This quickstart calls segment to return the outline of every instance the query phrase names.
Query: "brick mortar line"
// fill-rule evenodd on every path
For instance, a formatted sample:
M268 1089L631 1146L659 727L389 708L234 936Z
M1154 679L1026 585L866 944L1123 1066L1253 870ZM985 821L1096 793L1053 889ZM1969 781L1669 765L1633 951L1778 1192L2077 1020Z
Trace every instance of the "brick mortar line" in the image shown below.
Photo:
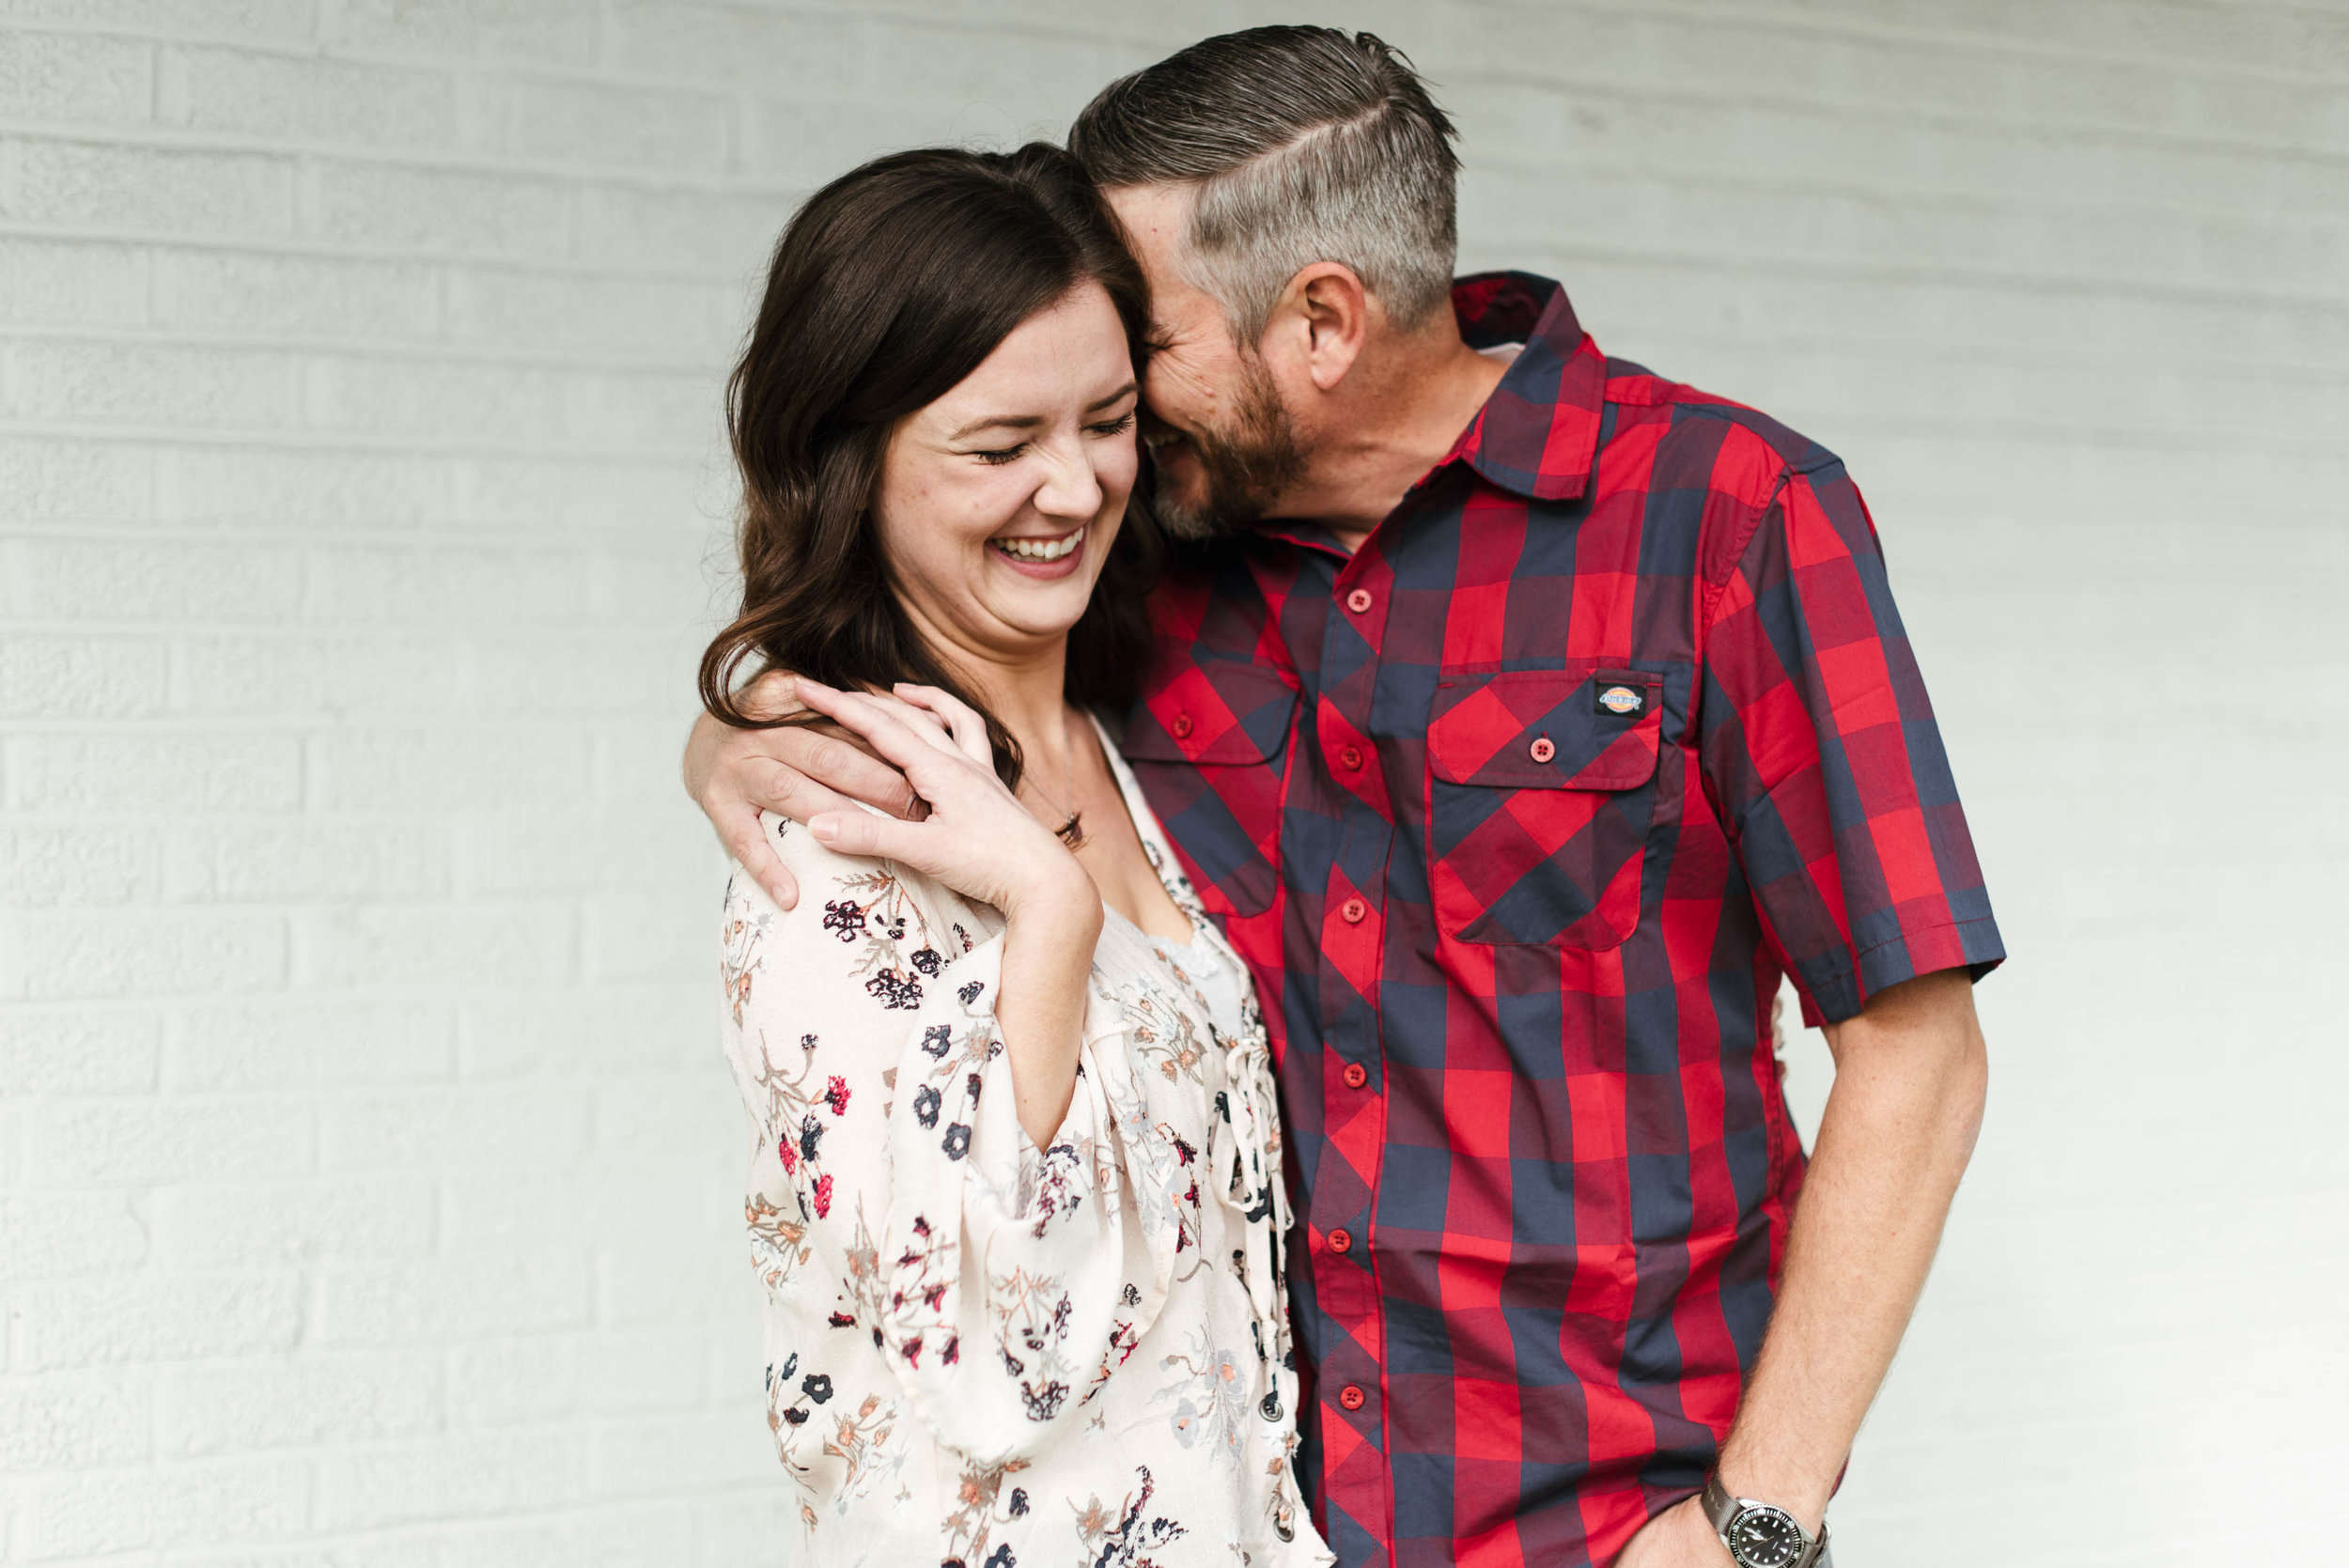
M740 147L730 147L724 168L652 169L640 165L568 163L473 147L378 149L362 141L323 143L293 134L175 125L153 121L74 121L0 116L0 135L22 134L42 139L384 165L508 174L525 178L600 181L742 194L803 193L808 189L742 165ZM1742 86L1719 92L1578 74L1570 68L1547 74L1502 65L1471 68L1439 83L1439 87L1492 85L1595 93L1624 101L1657 100L1703 107L1776 109L1845 123L1911 125L1931 129L1994 130L2052 137L2089 135L2161 148L2214 149L2324 164L2349 163L2349 145L2312 147L2302 139L2194 133L2091 117L2031 119L1994 107L1968 114L1951 110L1882 104L1846 107L1813 96L1772 93ZM893 110L904 108L903 95L764 95L739 88L703 95L740 113L769 101ZM1673 13L1670 8L1641 7L1605 13L1642 20ZM2349 75L2337 82L2310 82L2331 92L2349 92ZM2106 63L2111 56L2085 52L2077 58ZM287 55L290 58L333 63L334 56ZM1473 125L1465 128L1468 145L1475 146ZM2184 62L2148 62L2178 70ZM1721 13L1694 13L1720 22Z
M369 549L407 547L411 551L434 551L455 547L462 556L485 551L631 565L653 560L676 565L677 537L637 532L635 523L608 523L609 534L585 534L577 550L549 550L546 535L490 520L487 534L461 520L412 526L366 521L330 525L334 532L322 535L316 523L210 524L198 520L90 520L39 516L0 521L0 549L11 540L73 537L92 531L104 542L242 546L334 551L348 543ZM153 620L112 621L101 616L76 620L95 628L160 628L169 624ZM710 528L732 528L729 518L712 518ZM557 521L567 534L584 525ZM478 538L479 551L467 542Z
M661 282L692 287L740 288L747 307L764 277L764 252L735 268L690 272L612 270L573 257L356 246L288 236L278 244L263 244L264 235L209 239L166 231L36 224L25 220L0 218L0 239L143 248L223 251L267 258L280 256L517 272L548 272L565 279ZM1551 249L1569 245L1576 254L1648 265L1667 265L1758 276L1838 277L1897 283L1980 283L2001 287L2026 283L2040 287L2147 300L2192 299L2255 307L2349 309L2349 297L2248 287L2239 282L2203 285L2151 280L2110 280L2066 274L1956 268L1890 260L1854 261L1842 255L1798 259L1760 256L1705 262L1703 252L1672 252L1563 240L1545 241ZM1554 174L1556 167L1508 161L1494 164L1506 172ZM1725 189L1750 189L1725 180ZM747 308L741 329L749 331ZM1479 236L1480 249L1492 244Z
M1859 197L1887 210L1940 212L1954 215L2054 214L2090 219L2137 216L2190 220L2196 226L2257 235L2272 233L2312 234L2349 241L2349 217L2301 222L2288 218L2265 218L2216 210L2033 195L1992 198L1976 192L1897 183L1828 179L1765 180L1704 166L1676 166L1666 163L1619 170L1526 157L1513 149L1496 154L1466 172L1471 181L1486 171L1501 174L1579 174L1612 184L1645 182L1672 190L1803 196Z
M1797 350L1804 361L1847 360L1868 365L1898 364L1926 373L1945 367L2035 369L2190 376L2234 375L2293 380L2319 387L2349 387L2349 352L2335 360L2249 359L2180 353L2165 357L2124 357L2105 354L2092 348L2069 354L1999 343L1960 345L1942 338L1924 342L1823 340L1811 334L1742 333L1732 351L1785 354ZM1674 349L1722 351L1719 335L1697 333L1683 334L1651 325L1642 330L1637 343L1616 345L1611 329L1600 346L1610 350L1620 346L1631 350L1622 356L1645 365L1649 343Z
M706 455L702 449L646 447L618 448L605 439L576 446L489 438L369 437L361 432L306 426L174 427L117 422L91 425L0 417L0 438L113 439L134 444L277 448L289 452L343 452L371 456L464 457L538 461L576 461L594 468L616 460L630 465L655 468L673 463L700 462ZM723 450L723 443L713 438L712 451Z
M1944 442L1952 438L1996 434L2017 444L2078 449L2087 436L2097 438L2088 443L2105 451L2154 450L2169 454L2189 449L2213 457L2234 458L2262 454L2279 456L2305 454L2349 458L2349 434L2332 441L2277 438L2263 432L2230 432L2206 440L2190 431L2167 428L2150 429L2140 425L2105 427L2038 421L1933 418L1914 422L1890 421L1875 413L1848 411L1833 416L1838 428L1885 435L1923 435ZM1838 451L1849 451L1852 442L1837 442Z
M1851 411L1835 415L1841 427L1925 430L1945 438L2030 432L2061 444L2077 445L2084 440L2098 445L2155 444L2171 449L2187 430L2166 426L2152 429L2142 424L2110 427L2083 422L2015 422L1982 416L1935 416L1909 426L1896 422L1880 426L1873 413ZM106 432L132 441L194 444L208 435L248 446L293 446L273 439L281 433L272 427L239 427L229 431L209 431L163 427L110 425L85 426L0 421L0 437L31 434L75 438ZM369 447L366 450L413 452L420 455L514 455L520 452L550 458L583 458L610 451L608 445L574 447L522 446L520 442L485 441L464 443L453 441L440 444ZM2216 451L2349 452L2349 435L2334 441L2278 434L2263 427L2227 432L2208 444ZM350 441L319 442L322 449L351 449ZM2146 442L2130 440L2136 435L2149 435Z
M487 532L460 522L393 534L380 531L380 525L341 527L331 536L295 531L265 532L249 527L214 529L199 521L181 525L77 523L44 519L37 522L11 524L0 539L47 539L86 536L103 545L183 544L197 548L307 550L329 556L343 553L346 543L352 552L408 547L423 551L478 543L487 549L514 553L547 554L549 532L520 532L509 526ZM110 636L260 636L266 634L307 635L337 626L332 621L250 620L190 623L83 621L54 623L12 616L7 625L33 629L39 635L54 635L54 626ZM2296 512L2287 507L2268 514L2278 520L2301 517L2310 523L2339 524L2340 510L2311 505ZM723 522L713 525L709 536L711 570L719 570L731 545ZM594 548L596 559L608 552L626 557L614 545L644 542L645 536L632 533L599 537ZM2132 500L2115 518L2164 517L2165 507ZM2206 509L2200 502L2174 503L2170 509L2179 518L2201 516ZM1960 504L1951 515L1978 516L1991 500ZM665 627L667 622L624 622L622 629ZM545 526L569 537L575 525L556 522ZM2136 450L2133 444L2092 449L2107 453ZM2265 519L2252 517L2240 520L2244 526L2264 525ZM700 636L698 628L683 628L677 634ZM2066 517L2082 517L2076 505L2068 505ZM148 629L168 625L173 629L157 634ZM503 644L468 642L468 646ZM1911 503L1912 513L1926 503ZM342 628L356 633L367 628ZM379 623L392 629L403 623ZM729 585L712 591L732 592Z
M2035 42L1982 31L1908 28L1798 9L1676 4L1594 4L1587 0L1564 0L1563 8L1586 15L1644 20L1659 16L1688 23L1745 24L1748 31L1775 31L1967 50L2061 63L2123 61L2224 80L2287 81L2328 87L2349 84L2349 74L2238 62L2213 62L2197 55L2141 48L2105 52L2078 44ZM630 73L608 62L614 38L607 24L599 27L597 65L574 66L508 54L487 66L461 53L411 53L343 42L323 36L316 24L300 41L276 36L163 32L95 23L32 19L8 23L10 30L54 35L113 38L166 47L225 48L290 59L397 67L428 73L473 70L531 80L598 85L706 86L706 78ZM1119 48L1178 47L1201 35L1189 27L1129 31L1072 30L1062 22L1028 23L1015 15L979 22L950 9L874 2L866 4L801 6L783 14L857 23L909 24L961 34ZM2349 17L2349 8L2263 0L2264 9L2336 21ZM2224 18L2240 7L2200 0L2189 8ZM1487 5L1481 8L1505 14L1512 7Z
M1716 98L1690 91L1616 86L1561 75L1520 74L1504 70L1469 79L1481 84L1567 93L1590 92L1630 103L1652 97L1698 106L1807 113L1828 123L1859 126L1884 125L1927 131L1969 131L1978 136L1988 131L2062 143L2083 137L2165 152L2214 152L2250 159L2332 167L2349 164L2349 141L2337 147L2312 147L2303 141L2201 137L2133 126L2097 122L2034 123L1997 116L1995 113L1974 116L1926 108L1896 110L1842 110L1812 96L1752 94ZM1463 131L1462 143L1472 150L1481 145L1471 125Z
M379 457L386 454L381 443L360 440L304 442L285 439L272 442L230 441L215 430L196 430L184 437L152 435L119 426L87 432L45 422L0 420L0 441L27 435L79 442L157 445L166 455L192 447L206 448L276 445L290 453L346 452L355 457ZM700 462L703 456L642 458L633 457L601 459L593 455L566 451L556 454L556 459L577 463L589 470L623 468L645 474L665 471L683 461ZM458 454L420 450L411 454L422 461L500 461L508 458L508 449L501 447L490 451ZM524 456L512 459L539 465L552 459ZM403 455L395 447L390 455Z
M537 163L491 154L436 154L416 149L375 151L356 143L348 147L293 140L265 143L221 133L132 126L101 128L70 123L0 119L0 137L68 145L177 153L202 152L283 161L298 180L319 163L339 163L368 168L493 177L563 185L572 204L600 187L669 194L771 199L777 203L777 225L815 188L812 183L749 175L662 174L638 166ZM2214 153L2250 162L2299 164L2330 170L2349 168L2349 146L2312 147L2301 140L2200 137L2118 125L2041 125L1929 110L1880 113L1836 113L1812 99L1754 95L1719 97L1614 87L1562 77L1497 73L1470 80L1491 85L1560 93L1596 92L1626 101L1657 97L1703 107L1810 112L1827 123L1980 133L1985 124L2002 132L2071 145L2101 141L2159 152ZM1531 144L1482 142L1470 125L1462 140L1473 159L1488 145L1513 150ZM926 145L930 138L908 138L897 146Z
M714 521L708 530L689 534L681 527L666 537L622 524L604 525L606 532L587 533L583 525L555 520L532 533L510 523L475 526L457 520L391 532L385 524L332 525L332 534L321 534L316 525L288 524L273 530L234 524L215 526L199 520L114 524L42 519L0 524L0 541L89 538L107 545L146 545L303 550L336 554L348 548L365 551L405 548L423 553L475 546L503 552L546 557L560 540L586 536L588 543L575 557L590 561L674 560L675 551L623 551L624 544L667 543L673 547L707 544L712 554L732 550L730 522ZM310 624L277 620L202 622L113 621L92 616L54 623L10 613L0 625L9 629L40 627L96 634L228 634L241 628L252 630L289 629ZM665 621L620 621L620 628L665 626ZM599 628L614 625L609 617L594 616L591 623Z
M347 611L293 620L201 622L159 617L132 622L112 621L101 616L50 620L35 615L12 616L0 628L0 638L80 636L109 639L129 638L160 649L178 646L171 638L233 636L256 640L310 638L326 632L349 638L368 637L379 626L387 633L479 626L478 617L409 618L381 622L353 620ZM591 630L629 642L668 641L679 631L665 620L616 623L610 617L583 613L575 616L548 617L508 622L539 634ZM467 636L454 647L500 651L542 647L539 637L515 632L488 632ZM413 553L434 555L459 541L445 540L420 544ZM185 536L135 541L139 543L181 543ZM370 544L351 552L373 555L383 551ZM517 547L509 553L535 556L543 552ZM337 554L334 546L319 546L318 553Z
M1941 269L1873 262L1855 264L1809 264L1766 256L1727 264L1683 253L1656 252L1569 241L1552 254L1570 254L1597 265L1704 272L1727 270L1763 279L1813 280L1817 283L1940 289L1957 288L2038 299L2053 295L2133 304L2236 309L2248 313L2349 318L2349 291L2340 297L2148 283L2119 286L2081 279L2022 276L1994 272L1960 273Z
M2116 60L2131 65L2165 68L2185 74L2227 80L2286 81L2326 87L2349 86L2349 74L2295 71L2280 68L2213 63L2190 54L2101 51L2082 45L2041 44L1993 34L1908 29L1845 17L1829 20L1812 11L1737 3L1735 7L1680 3L1670 0L1625 0L1616 4L1595 4L1589 0L1552 0L1559 8L1587 14L1640 20L1659 16L1684 22L1745 24L1743 30L1926 45L1937 50L1953 48L1982 54L2063 64L2109 64ZM2290 5L2287 0L2260 0L2263 8L2339 19L2346 14L2341 9ZM2233 4L2201 4L2195 8L2221 17L2241 8ZM1516 8L1487 6L1483 8L1505 11Z
M117 326L12 321L0 317L0 343L70 343L226 349L243 353L272 353L322 362L395 361L439 366L464 365L539 371L585 371L641 380L651 378L706 378L721 383L726 369L706 358L646 359L599 358L588 351L452 337L397 339L326 335L250 335L217 327L181 327L162 323Z
M1766 256L1727 260L1703 251L1673 251L1563 239L1510 242L1607 264L1732 273L1741 277L1840 280L1902 287L1965 287L2000 293L2065 292L2104 302L2186 303L2248 311L2349 316L2349 287L2340 296L2145 279L2114 280L2078 272L2035 272L2014 268L1957 268L1878 258L1806 260ZM709 377L715 385L739 349L738 344L708 343L715 357L685 357L602 358L588 350L537 348L500 340L449 336L393 338L241 334L233 329L152 323L112 325L0 318L0 343L68 341L206 348L311 357L363 358L633 376ZM81 236L18 232L0 227L0 237L79 241ZM1866 342L1806 333L1804 341ZM1479 264L1463 257L1464 272Z
M1766 326L1740 332L1735 351L1796 349L1806 359L1845 359L1865 364L1897 362L1906 365L2082 369L2098 371L2272 376L2323 385L2349 377L2349 355L2284 357L2201 351L2155 354L2118 345L2088 344L2058 350L1988 338L1861 336L1804 330L1778 332ZM0 322L0 349L17 342L212 349L293 357L331 364L411 357L385 353L382 345L223 338L179 339L133 333L100 334L70 328L36 329ZM626 374L608 366L417 356L424 365L558 372L574 369L596 374ZM1649 343L1720 347L1718 334L1676 331L1669 325L1648 323L1641 329L1635 350ZM692 373L670 367L655 367L646 373L670 377ZM677 466L673 461L635 465L664 472ZM723 446L723 427L713 420L713 441ZM0 440L15 427L0 415ZM322 431L328 427L304 426L303 431ZM2349 318L2349 301L2338 314Z
M2032 288L2098 299L2110 297L2232 304L2250 303L2339 311L2349 308L2349 297L2256 288L2237 283L2203 285L2149 280L2122 282L2077 273L2035 273L2014 270L1953 269L1924 264L1873 260L1856 263L1832 257L1811 259L1740 256L1710 262L1702 259L1718 252L1669 251L1628 244L1595 242L1563 235L1553 240L1477 237L1478 250L1539 248L1548 254L1631 266L1663 266L1725 272L1737 276L1788 276L1870 282L1969 285Z
M1895 210L1931 210L2050 214L2088 220L2138 217L2178 221L2241 233L2349 239L2349 209L2340 217L2281 206L2268 214L2198 204L1997 193L1989 189L1869 178L1792 179L1724 174L1717 166L1639 161L1606 163L1542 155L1538 143L1519 139L1495 146L1468 175L1567 175L1617 184L1648 183L1672 189L1831 197L1862 201ZM766 263L763 252L727 270L660 271L640 265L614 265L575 255L429 251L289 235L266 244L267 236L210 236L66 224L19 217L0 219L0 238L147 247L152 263L180 251L525 273L537 272L598 281L659 283L710 289L756 290ZM777 232L794 209L799 193L776 211ZM2339 161L2349 176L2349 152Z
M221 235L63 224L0 215L0 239L145 248L152 260L166 259L175 252L227 253L265 259L347 261L393 266L427 266L463 272L550 272L566 279L656 283L707 288L761 284L767 260L763 251L734 271L666 272L561 254L420 250L394 245L367 245L303 235Z
M0 137L163 152L206 152L272 160L301 165L338 163L369 168L406 168L428 172L506 176L516 179L585 186L616 185L666 194L761 195L805 194L811 186L781 182L745 171L562 163L460 147L440 152L420 148L374 149L363 143L324 142L298 137L272 141L256 132L216 132L143 122L99 123L50 121L28 117L0 116Z
M432 366L559 372L578 371L636 380L706 380L714 389L722 387L725 370L706 360L616 362L506 353L468 343L284 337L245 337L220 331L11 323L0 318L0 349L22 343L183 348L284 356L317 365L392 362ZM1803 332L1776 341L1741 334L1736 348L1808 346L1811 357L1844 356L1868 361L1895 358L1908 364L2052 366L2122 370L2228 370L2320 380L2349 373L2349 361L2103 353L2094 349L2041 351L1996 343L1984 346L1947 339L1910 341L1835 335L1832 332ZM721 404L712 397L713 431L723 437ZM2338 303L2341 314L2349 318L2349 296Z
M70 716L0 719L0 738L202 738L281 739L289 742L316 742L338 736L448 735L477 732L514 737L578 738L596 723L647 723L664 716L573 722L562 719L533 719L527 709L515 713L443 714L430 719L402 714L361 722L335 717L320 720L285 716L168 714L135 722ZM202 813L225 820L274 820L329 811L315 801L299 807L273 806L250 813ZM478 803L435 801L418 808L428 815L475 809ZM681 729L695 710L689 695L676 713ZM364 814L372 808L350 808Z
M1843 18L1831 19L1802 9L1697 5L1634 0L1597 5L1589 0L1545 0L1552 9L1641 22L1662 17L1680 22L1737 25L1749 32L1779 32L1920 45L1934 50L1958 49L2061 64L2122 62L2168 68L2197 76L2256 81L2282 80L2320 86L2349 85L2349 77L2275 67L2214 63L2193 54L2101 51L2082 45L2039 44L1992 34L1909 29ZM1204 35L1189 27L1145 39L1136 34L1071 31L1057 23L1029 23L1015 16L985 22L967 21L950 10L906 8L879 0L851 9L828 8L816 14L930 25L940 31L1058 43L1078 42L1115 48L1158 47L1179 48ZM2346 14L2340 8L2290 4L2288 0L2260 0L2264 8L2336 19ZM1429 63L1436 52L1421 48L1413 55L1440 89L1442 65ZM2222 16L2236 8L2233 5L2201 3L2196 8ZM1523 8L1485 4L1477 8L1502 15ZM1397 36L1387 40L1412 51L1412 39Z
M157 1016L166 1024L179 1021L189 1012L223 1006L252 1007L263 1012L297 1012L338 1000L357 1004L422 1001L437 1002L454 1013L494 993L472 993L452 999L443 988L412 986L318 986L300 993L221 993L206 998L127 998L116 996L86 1001L59 1001L11 999L0 1003L0 1012L14 1014L55 1013L80 1016L97 1012ZM566 1066L533 1072L487 1073L470 1069L460 1060L448 1082L526 1086L548 1080L573 1082ZM622 994L644 987L644 983L597 981L586 983L600 994ZM166 1092L152 1086L114 1094L86 1094L78 1097L112 1100L151 1096ZM687 1066L697 1073L706 1060L696 1056ZM649 1074L661 1079L675 1075L667 1068ZM117 907L82 906L95 913ZM433 1079L417 1084L424 1088L444 1080ZM596 1082L607 1076L599 1069Z

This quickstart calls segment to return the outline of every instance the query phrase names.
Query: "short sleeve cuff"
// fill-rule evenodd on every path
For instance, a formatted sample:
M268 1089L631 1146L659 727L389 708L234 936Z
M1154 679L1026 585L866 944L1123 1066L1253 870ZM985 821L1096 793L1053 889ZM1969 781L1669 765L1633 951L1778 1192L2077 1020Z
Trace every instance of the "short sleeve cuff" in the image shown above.
M1804 1022L1811 1027L1842 1022L1859 1014L1868 999L1910 978L1963 967L1976 982L2002 963L2006 953L1994 919L1985 917L1913 929L1858 952L1843 948L1797 965L1795 976L1802 999Z

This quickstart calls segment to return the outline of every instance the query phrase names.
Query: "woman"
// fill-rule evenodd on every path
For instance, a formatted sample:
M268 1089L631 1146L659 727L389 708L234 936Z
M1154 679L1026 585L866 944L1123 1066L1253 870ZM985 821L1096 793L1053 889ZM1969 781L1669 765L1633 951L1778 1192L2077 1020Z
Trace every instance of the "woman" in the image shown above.
M764 824L803 893L786 915L737 867L726 896L723 970L728 1052L759 1129L747 1210L768 1305L770 1421L801 1495L810 1563L1299 1564L1330 1560L1299 1504L1281 1238L1287 1222L1266 1036L1239 962L1206 920L1092 708L1129 703L1148 647L1142 598L1156 564L1156 534L1138 505L1135 406L1148 302L1105 210L1066 155L1040 144L1005 157L931 149L878 160L817 193L786 230L728 405L745 493L742 613L704 656L701 694L713 714L747 725L729 694L744 660L796 673L798 701L900 768L930 811L918 824L860 810Z

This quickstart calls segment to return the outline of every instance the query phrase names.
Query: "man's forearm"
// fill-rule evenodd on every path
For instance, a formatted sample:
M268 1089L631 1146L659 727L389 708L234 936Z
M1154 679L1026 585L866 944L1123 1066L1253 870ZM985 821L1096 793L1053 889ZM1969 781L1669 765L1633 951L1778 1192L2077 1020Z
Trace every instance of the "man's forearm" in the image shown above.
M1815 1531L1857 1432L1900 1343L1931 1264L1949 1208L1980 1127L1987 1063L1964 971L1944 971L1888 990L1859 1017L1830 1032L1838 1069L1797 1206L1773 1319L1720 1461L1723 1483L1733 1494L1777 1503Z

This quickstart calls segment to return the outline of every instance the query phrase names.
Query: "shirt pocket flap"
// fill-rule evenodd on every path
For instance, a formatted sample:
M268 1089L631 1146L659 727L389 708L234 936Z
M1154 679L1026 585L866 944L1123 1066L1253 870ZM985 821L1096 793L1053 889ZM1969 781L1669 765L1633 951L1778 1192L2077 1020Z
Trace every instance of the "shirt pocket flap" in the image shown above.
M1569 788L1615 792L1643 785L1657 769L1662 676L1634 670L1603 668L1591 671L1522 671L1443 678L1439 684L1428 732L1429 763L1434 779L1457 784L1517 788Z
M1128 723L1120 746L1128 760L1207 766L1263 763L1282 753L1289 734L1299 694L1275 669L1256 663L1229 660L1209 660L1184 666L1173 678L1148 694Z

